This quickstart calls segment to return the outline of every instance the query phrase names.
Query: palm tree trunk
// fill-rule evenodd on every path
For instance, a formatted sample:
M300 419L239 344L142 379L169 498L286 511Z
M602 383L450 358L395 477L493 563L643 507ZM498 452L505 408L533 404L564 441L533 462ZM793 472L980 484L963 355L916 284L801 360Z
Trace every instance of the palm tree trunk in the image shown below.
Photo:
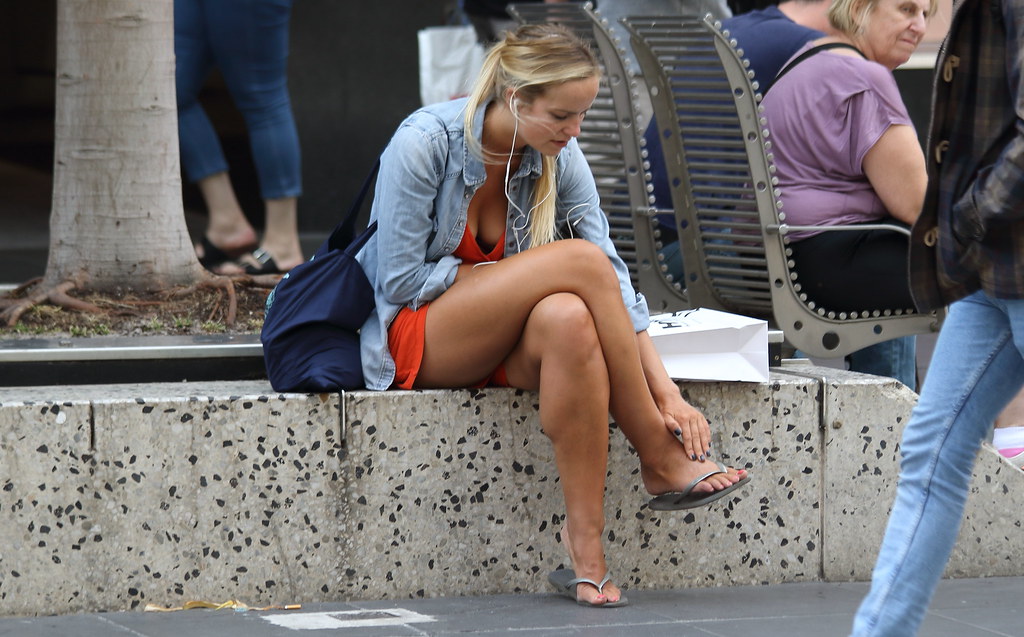
M51 215L49 260L43 286L52 286L69 279L97 292L118 289L151 290L196 283L205 275L195 256L185 223L181 195L174 74L173 0L58 0L57 65L54 183Z

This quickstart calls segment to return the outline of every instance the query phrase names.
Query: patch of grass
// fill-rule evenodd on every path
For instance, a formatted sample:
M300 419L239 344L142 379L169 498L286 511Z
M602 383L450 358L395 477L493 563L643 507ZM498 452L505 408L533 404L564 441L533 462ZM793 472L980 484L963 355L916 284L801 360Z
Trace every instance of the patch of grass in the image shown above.
M28 325L20 322L11 328L10 329L15 333L21 335L36 335L45 333L48 331L46 327L38 325Z
M95 335L102 336L110 335L111 331L110 327L104 323L98 323L93 329Z
M226 326L222 323L214 321L205 321L201 326L203 331L207 333L223 333L227 330Z

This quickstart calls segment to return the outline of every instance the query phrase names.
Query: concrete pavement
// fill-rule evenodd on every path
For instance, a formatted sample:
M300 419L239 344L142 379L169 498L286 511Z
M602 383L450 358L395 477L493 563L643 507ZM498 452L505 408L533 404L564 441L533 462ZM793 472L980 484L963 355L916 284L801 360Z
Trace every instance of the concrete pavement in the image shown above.
M632 605L616 609L586 609L554 594L544 594L398 600L304 605L301 609L288 611L191 610L172 612L116 612L46 617L0 619L0 637L121 637L261 637L337 635L352 637L487 635L512 634L522 637L581 635L607 637L661 636L688 637L841 637L848 634L854 612L867 589L866 583L799 583L757 587L738 587L626 592ZM951 580L942 581L920 633L921 637L1021 637L1024 633L1024 577ZM281 599L281 606L293 600Z

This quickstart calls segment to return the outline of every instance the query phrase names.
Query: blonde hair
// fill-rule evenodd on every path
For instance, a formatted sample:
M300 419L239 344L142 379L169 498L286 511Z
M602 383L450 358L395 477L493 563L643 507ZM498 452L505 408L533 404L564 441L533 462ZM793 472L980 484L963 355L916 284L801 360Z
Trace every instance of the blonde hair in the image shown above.
M877 4L879 0L832 0L827 13L828 20L832 27L849 37L853 37L862 34L867 28L870 14ZM938 0L929 0L928 18L934 15L937 9ZM857 12L857 5L862 5Z
M507 90L527 104L543 95L550 87L571 81L591 78L600 75L600 68L596 57L587 44L566 27L552 24L528 24L507 33L504 39L493 46L485 57L481 71L469 96L465 114L465 136L471 152L486 160L483 148L473 131L473 119L478 108L492 99L502 99ZM529 231L532 247L552 242L555 238L556 185L555 181L556 157L543 155L541 174L534 190Z

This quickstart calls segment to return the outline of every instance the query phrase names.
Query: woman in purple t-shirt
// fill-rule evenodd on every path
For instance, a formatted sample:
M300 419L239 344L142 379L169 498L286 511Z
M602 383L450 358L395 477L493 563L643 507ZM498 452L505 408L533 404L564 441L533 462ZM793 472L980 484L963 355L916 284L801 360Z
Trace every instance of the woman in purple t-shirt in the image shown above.
M784 69L763 101L772 139L785 220L790 225L844 226L882 222L912 224L921 210L927 177L922 149L891 71L909 59L924 35L927 17L934 11L934 0L836 0L829 10L829 21L840 35L809 42L793 59L821 44L832 45ZM890 230L822 231L793 232L790 237L798 280L810 299L830 311L856 311L913 308L907 272L907 236Z

